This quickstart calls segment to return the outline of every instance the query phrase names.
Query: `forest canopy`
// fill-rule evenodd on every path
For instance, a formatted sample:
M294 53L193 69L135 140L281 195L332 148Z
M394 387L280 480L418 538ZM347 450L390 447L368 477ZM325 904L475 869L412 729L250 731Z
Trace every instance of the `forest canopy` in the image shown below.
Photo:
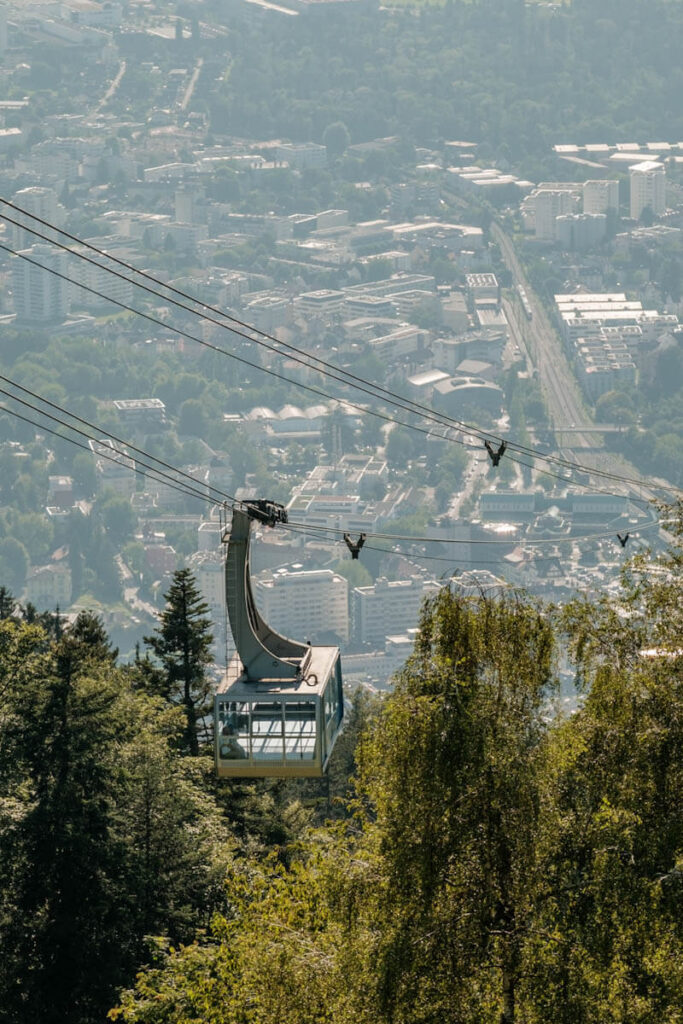
M30 623L5 590L0 603L0 707L2 778L0 813L0 996L6 1021L119 1021L296 1024L325 1021L388 1022L678 1022L683 1001L683 692L681 550L678 541L665 557L639 556L626 565L622 601L579 599L563 609L548 608L513 590L469 598L446 586L425 605L415 649L385 700L357 693L332 764L329 795L315 783L217 784L208 744L189 745L183 692L165 687L165 666L146 657L122 668L98 618L86 612L66 630L48 616ZM581 696L575 715L562 715L558 702L558 661L563 651L572 659Z

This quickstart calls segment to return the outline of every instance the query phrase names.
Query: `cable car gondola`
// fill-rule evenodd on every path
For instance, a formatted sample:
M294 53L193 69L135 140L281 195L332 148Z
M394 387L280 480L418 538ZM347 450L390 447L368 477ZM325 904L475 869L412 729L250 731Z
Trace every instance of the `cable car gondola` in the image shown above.
M320 777L325 773L334 744L341 730L343 717L343 697L339 647L314 645L291 640L280 635L265 623L256 607L251 587L249 550L252 519L273 526L286 520L286 510L274 503L255 502L233 507L225 570L226 600L230 625L236 649L223 682L214 699L214 727L216 768L219 778L288 777Z

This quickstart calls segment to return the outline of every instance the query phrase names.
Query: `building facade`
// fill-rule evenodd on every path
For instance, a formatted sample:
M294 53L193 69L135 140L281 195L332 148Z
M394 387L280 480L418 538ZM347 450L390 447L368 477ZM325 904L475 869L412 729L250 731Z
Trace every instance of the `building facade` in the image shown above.
M374 585L354 588L351 599L352 634L355 642L384 648L386 636L401 634L417 626L423 601L429 595L439 591L438 582L415 576L409 579L390 581L385 578L379 578Z
M331 570L297 570L279 569L273 572L265 572L259 575L253 583L256 603L265 621L279 632L296 640L309 639L314 643L320 638L332 634L341 641L347 641L349 636L348 593L348 584L345 578Z
M644 161L630 168L630 215L632 219L639 220L645 209L650 208L655 217L663 216L666 208L666 182L664 165L656 161Z
M598 180L584 181L583 188L583 212L591 214L606 214L611 211L617 213L619 206L619 184L617 180Z
M52 323L57 324L64 320L69 311L70 303L70 287L67 278L67 256L63 253L52 249L47 245L35 245L22 251L26 259L19 256L12 257L12 282L14 307L18 321L27 322Z

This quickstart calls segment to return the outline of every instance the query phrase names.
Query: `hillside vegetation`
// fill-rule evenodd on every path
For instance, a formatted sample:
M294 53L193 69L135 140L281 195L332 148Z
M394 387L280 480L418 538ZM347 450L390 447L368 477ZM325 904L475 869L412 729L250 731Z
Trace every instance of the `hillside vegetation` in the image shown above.
M66 633L50 616L29 623L5 591L2 598L0 700L2 801L0 805L0 1002L7 1022L93 1024L109 1016L117 1021L225 1024L312 1024L329 1020L355 1022L644 1022L676 1024L683 1004L683 715L681 547L654 563L642 556L626 568L624 604L577 602L560 613L517 595L472 599L443 590L424 608L419 639L390 696L378 703L358 693L332 769L329 804L316 784L216 784L201 719L192 716L170 660L144 657L121 669L98 619L84 612ZM585 700L575 715L563 718L554 706L559 645L568 644ZM196 720L199 755L187 733Z

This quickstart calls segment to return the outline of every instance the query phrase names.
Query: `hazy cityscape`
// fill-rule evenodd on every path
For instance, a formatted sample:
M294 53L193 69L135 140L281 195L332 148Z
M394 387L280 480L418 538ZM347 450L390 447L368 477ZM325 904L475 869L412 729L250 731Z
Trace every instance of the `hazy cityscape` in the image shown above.
M658 546L658 531L643 497L665 495L683 480L679 416L661 418L661 403L681 395L682 188L683 142L663 141L572 143L558 137L543 156L549 180L526 181L506 159L491 167L489 143L448 139L419 147L393 135L354 143L348 125L332 121L319 139L240 138L226 132L217 109L228 29L211 6L209 22L159 5L10 4L1 8L3 196L2 306L3 366L19 384L90 421L92 456L11 416L27 408L5 400L2 460L5 513L0 563L11 588L42 611L98 607L125 654L149 626L175 568L192 566L216 624L217 658L225 657L225 618L218 509L207 500L216 490L242 499L265 494L286 504L295 520L331 530L267 536L255 551L258 588L278 629L297 616L295 594L320 593L307 629L314 640L331 633L349 655L347 674L384 684L417 623L422 596L457 572L488 586L499 581L560 601L573 592L615 586L623 556L615 533L630 531L633 546ZM204 505L138 465L125 440L184 469L208 495ZM361 563L349 563L339 530L429 538L367 550ZM506 438L583 468L567 469L519 453L492 467L481 436ZM213 311L163 303L168 293L92 253L88 244L211 306ZM385 390L372 398L317 371L316 358ZM382 626L365 622L376 587L384 588ZM435 413L401 415L392 394ZM655 470L656 486L610 480ZM241 6L239 17L278 19ZM115 461L99 457L101 443L115 448ZM237 335L216 321L237 318ZM247 362L218 358L218 348Z
M226 610L225 551L232 507L265 498L287 509L284 525L254 524L251 569L256 606L274 630L308 644L340 646L347 704L388 692L416 645L425 598L531 598L564 610L575 599L621 601L628 559L667 557L683 481L683 131L680 4L676 3L492 0L377 5L367 0L0 0L0 583L29 623L58 617L57 638L93 612L125 671L163 650L150 644L180 570L189 569L210 621L206 674L213 687L236 652ZM579 707L576 651L566 636L559 645L558 699L568 713ZM582 1014L519 1016L520 1021L678 1021L678 1015ZM500 1015L455 1012L367 1019L513 1022L509 1001ZM273 1011L224 1021L314 1021ZM63 1004L61 1021L86 1022L105 1018ZM195 935L149 919L144 934ZM209 1013L161 1019L219 1021Z

